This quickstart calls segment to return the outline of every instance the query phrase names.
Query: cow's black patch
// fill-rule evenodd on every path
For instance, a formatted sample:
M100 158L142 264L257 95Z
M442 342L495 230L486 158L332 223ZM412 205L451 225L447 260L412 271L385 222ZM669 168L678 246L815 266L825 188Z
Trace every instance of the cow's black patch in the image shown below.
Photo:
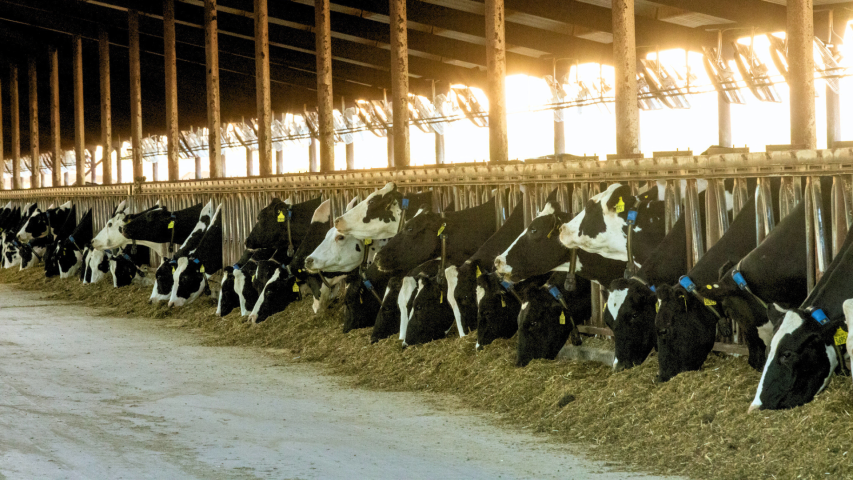
M587 204L584 210L584 217L581 221L578 230L579 235L594 238L606 231L606 225L604 219L604 215L601 203L590 200Z

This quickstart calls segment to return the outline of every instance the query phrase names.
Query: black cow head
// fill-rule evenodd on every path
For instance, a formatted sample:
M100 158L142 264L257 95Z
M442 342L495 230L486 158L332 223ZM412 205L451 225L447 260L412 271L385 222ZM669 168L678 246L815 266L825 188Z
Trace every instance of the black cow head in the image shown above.
M374 325L381 306L380 301L376 299L370 291L365 287L361 278L357 273L351 273L346 280L346 291L344 297L344 315L343 332L347 333L352 330L362 328L370 327Z
M116 289L130 285L137 276L142 274L128 253L120 253L119 255L113 256L110 260L110 269L113 279L113 285Z
M326 200L319 205L314 213L305 235L295 252L294 256L290 263L291 271L298 272L305 269L305 260L324 239L327 233L331 228L330 224L331 210L331 200ZM307 272L304 272L304 276L307 277Z
M656 290L659 307L655 320L657 334L659 369L658 381L665 382L681 372L693 370L699 370L713 347L716 336L717 317L695 297L680 286L659 285Z
M241 316L247 316L252 312L258 300L259 296L270 276L274 273L275 269L269 270L266 274L265 278L259 278L258 271L259 264L255 262L248 262L244 267L239 269L235 267L233 271L234 283L234 290L238 298Z
M174 276L178 278L177 283L173 288L170 296L169 307L181 307L196 300L202 293L206 286L206 272L204 264L198 259L191 256L179 258Z
M292 215L291 211L291 205L275 197L271 203L260 211L257 218L257 223L252 229L245 242L246 248L253 249L271 247L287 239L287 216Z
M610 314L605 316L607 325L614 332L615 349L614 370L619 371L637 366L643 363L657 343L657 333L655 325L657 298L654 292L644 283L635 279L628 280L620 279L611 282L607 303L607 308Z
M32 214L18 233L18 236L25 241L44 237L60 229L65 222L71 209L71 202L69 201L63 205L43 211L36 209Z
M58 259L58 257L62 247L62 241L58 240L50 245L45 252L43 259L45 271L45 277L49 278L57 276L60 274Z
M516 366L523 367L535 359L554 359L565 344L573 329L571 314L565 312L560 302L549 292L548 285L540 286L531 284L521 290L520 294L522 301L518 322L519 322ZM579 338L572 343L580 344Z
M227 315L236 308L240 307L240 300L235 288L234 266L224 267L217 306L216 315L222 317Z
M559 230L561 225L569 220L569 215L561 211L557 201L549 201L527 228L506 251L495 259L495 271L505 279L513 282L517 282L536 275L542 275L570 260L571 250L567 249L559 240Z
M833 343L833 337L844 324L840 319L828 320L824 326L813 318L810 313L800 309L786 310L772 304L768 309L768 317L778 328L772 339L770 351L755 397L749 409L750 412L756 409L783 409L792 408L809 402L828 385L832 375L839 362Z
M162 301L168 301L170 297L174 284L174 274L177 267L177 259L164 259L155 272L155 280L152 293L149 299L149 303L154 303Z
M426 211L422 211L405 223L401 232L392 238L388 242L376 256L376 261L380 270L385 272L408 271L440 253L441 244L440 235L444 221L439 214Z
M477 343L476 348L481 348L492 343L496 338L511 338L518 329L518 319L521 306L517 298L502 285L500 280L496 274L481 274L476 280Z
M159 206L140 213L127 216L123 225L119 227L119 232L125 237L129 239L145 240L161 242L166 242L170 240L162 236L161 233L170 233L169 230L174 230L174 226L170 229L169 224L175 221L174 214L164 207Z
M375 343L378 341L399 333L400 325L400 310L397 302L399 293L402 287L403 277L395 277L390 279L383 297L382 304L379 310L371 335L371 343Z
M264 321L270 316L282 311L293 302L301 299L296 277L289 274L285 268L279 268L272 275L269 280L263 288L252 312L249 317L249 320L254 323L259 323Z
M417 278L418 289L412 302L411 313L407 326L404 345L413 345L425 343L445 337L448 330L452 326L454 321L453 312L447 300L447 283L443 281L440 285L435 278L422 274Z

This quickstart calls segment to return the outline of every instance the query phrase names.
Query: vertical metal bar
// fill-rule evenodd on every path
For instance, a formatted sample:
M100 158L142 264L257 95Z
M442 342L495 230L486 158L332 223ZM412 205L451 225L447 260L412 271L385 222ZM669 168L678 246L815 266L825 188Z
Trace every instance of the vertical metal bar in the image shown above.
M10 109L11 125L12 185L12 189L17 190L22 189L21 180L20 153L20 128L18 78L18 66L10 63Z
M686 187L685 209L687 234L686 236L687 240L688 262L687 269L689 270L700 260L704 253L704 248L702 235L701 216L699 210L698 188L695 179L688 179Z
M406 0L390 0L390 38L392 98L392 117L394 144L394 159L396 168L408 168L410 163L409 115L408 104L409 83Z
M133 170L133 181L137 182L144 176L142 158L142 110L141 87L141 79L139 45L139 19L138 12L134 10L128 10L129 61L130 67L130 99L131 121L131 150Z
M31 165L31 177L30 188L41 188L41 166L39 148L38 100L38 84L36 58L29 56L28 61L29 99L30 135Z
M852 221L849 193L846 185L842 176L834 176L831 193L831 222L832 248L831 252L833 257L837 254L845 239Z
M320 171L326 173L334 171L335 164L334 159L333 93L332 88L332 62L330 20L330 0L315 0L315 39L316 45L318 112L318 123Z
M485 0L485 19L487 74L487 81L489 104L489 136L490 162L508 161L507 113L506 104L506 62L505 17L504 0Z
M615 102L616 140L617 154L628 154L639 153L640 149L639 136L639 111L637 99L638 91L636 68L636 52L634 6L634 0L613 0L612 7L613 53L615 72Z
M103 148L102 169L102 183L110 186L113 182L113 176L111 155L112 147L111 91L110 78L109 38L107 30L102 27L99 30L99 61L101 128L101 140Z
M210 178L224 178L224 168L220 143L221 137L220 112L218 32L218 24L216 10L217 0L205 0L205 40L206 62L207 110L209 134L209 144Z
M261 177L268 177L272 175L272 168L273 154L271 138L272 115L270 85L269 42L268 11L268 0L254 0L255 52L256 78L257 113L258 126L257 131L259 158L259 173Z
M179 146L180 138L178 127L177 69L176 48L175 15L174 0L163 0L164 57L165 73L165 97L168 177L168 181L178 181L180 177Z
M790 121L791 143L797 145L803 145L810 150L816 148L816 128L814 76L814 61L813 46L814 36L813 13L813 0L788 0L787 5L787 58L789 70L787 81L790 91Z

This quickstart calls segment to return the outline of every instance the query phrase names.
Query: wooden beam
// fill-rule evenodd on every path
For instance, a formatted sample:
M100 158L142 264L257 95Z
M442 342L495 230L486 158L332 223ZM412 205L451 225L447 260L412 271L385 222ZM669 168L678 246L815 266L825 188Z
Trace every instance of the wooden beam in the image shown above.
M259 156L259 173L261 177L268 177L272 175L273 152L271 139L272 117L270 81L269 36L268 11L268 0L254 0L254 7L256 82L257 110L257 132Z
M638 90L636 68L636 49L634 19L634 0L612 0L613 15L613 57L615 73L615 87L614 91L615 99L616 137L617 154L625 155L639 152L639 110L637 98Z
M2 95L0 95L0 191L5 190L5 180L4 176L5 170L5 158L3 129L2 114ZM0 82L0 91L2 91L2 82Z
M315 32L317 71L318 119L319 151L320 171L326 173L334 171L334 130L333 107L332 74L332 59L329 0L315 0Z
M224 174L220 140L220 107L219 74L218 25L216 7L216 0L204 0L205 47L207 72L206 76L207 96L207 110L209 134L208 138L209 146L210 178L222 178Z
M787 0L787 38L789 74L787 80L790 93L790 120L791 144L802 145L809 149L816 149L816 120L815 105L813 40L814 36L813 9L812 0Z
M167 153L168 181L176 181L180 179L179 162L179 137L177 83L177 66L175 21L174 0L163 0L163 15L165 76L165 86Z
M394 156L395 168L404 169L410 166L409 112L408 107L409 79L406 0L390 0L390 22L392 94L392 117L394 144Z
M29 90L28 107L30 122L30 140L31 162L31 177L30 188L41 188L41 177L39 143L38 102L38 87L37 66L35 57L28 57L28 70Z
M75 35L72 40L73 50L73 65L72 70L73 78L75 134L76 176L76 182L77 186L83 186L85 183L85 136L84 113L83 79L82 50L82 40L80 36Z
M144 176L142 154L142 111L141 88L140 56L139 49L139 13L134 10L128 10L129 65L130 75L130 103L131 125L131 154L133 170L133 183L138 182Z
M57 187L62 185L62 166L61 159L62 155L60 129L59 76L59 67L58 50L52 46L49 50L50 80L50 121L51 139L50 143L53 160L52 171L52 186Z
M17 190L22 188L20 173L20 133L19 102L18 79L18 66L11 63L9 67L10 75L10 98L11 138L12 172L12 189Z
M495 162L508 160L508 143L506 97L506 51L505 28L505 14L503 0L486 0L485 7L487 66L489 109L489 139L490 161Z
M102 165L102 183L110 186L113 182L113 174L111 154L112 146L112 125L111 102L111 87L110 60L109 56L110 52L109 36L106 29L102 28L99 31L99 63L100 85L101 129L101 141L103 150ZM122 183L120 179L118 183Z

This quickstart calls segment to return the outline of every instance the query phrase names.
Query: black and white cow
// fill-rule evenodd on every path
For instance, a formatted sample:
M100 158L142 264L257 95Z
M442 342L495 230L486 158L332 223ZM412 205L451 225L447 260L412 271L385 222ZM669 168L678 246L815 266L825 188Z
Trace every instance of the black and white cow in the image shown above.
M92 241L93 235L93 214L92 209L89 209L69 236L63 240L57 252L57 260L60 278L65 279L75 275L83 264L83 256L86 246Z
M17 217L11 231L4 232L4 249L3 253L4 259L4 268L11 268L17 266L21 266L21 256L20 252L22 243L17 238L17 234L23 227L25 223L33 214L37 209L37 204L29 204L21 210L21 217Z
M387 285L380 308L371 335L371 342L374 343L397 333L399 338L401 330L401 320L405 315L406 321L413 306L413 301L417 292L417 280L422 274L428 276L436 276L441 260L434 259L427 261L408 272L403 276L397 275L389 276L386 281ZM370 273L378 264L374 264L368 271L367 278L371 278ZM381 270L376 267L376 272L381 275Z
M168 305L170 307L182 307L195 301L202 293L207 285L207 280L214 274L223 268L222 247L222 204L220 204L213 215L210 226L206 229L202 238L198 245L188 256L179 258L174 275L173 286Z
M0 251L0 266L5 267L6 258L5 253L7 243L11 245L11 241L15 236L15 229L20 222L22 214L22 211L20 207L14 207L8 210L4 209L0 220L3 224L0 224Z
M505 250L524 230L524 221L523 208L516 208L505 222L472 256L459 266L451 265L445 271L448 287L447 299L453 313L459 335L463 336L466 330L476 328L478 332L478 345L486 345L496 338L501 338L508 332L510 337L516 331L503 328L505 323L491 315L484 317L478 317L478 298L483 298L478 292L478 280L482 275L490 273L494 270L494 259ZM517 311L509 323L516 326ZM488 325L490 318L498 323L493 328ZM479 288L484 288L492 283L487 283ZM495 290L502 290L498 283Z
M189 220L184 210L175 213L174 215L163 209L159 209L148 213L145 219L136 219L121 228L133 235L137 235L137 226L147 224L160 229L164 228L162 224L164 220L169 219L164 229L176 231L174 240L178 242L179 234L182 239L178 251L170 258L164 258L156 270L152 292L149 298L149 303L155 303L169 300L174 284L174 275L179 258L188 256L197 248L210 224L214 211L213 201L211 200L201 209L196 218ZM182 223L188 221L194 222L192 230L187 234L187 227ZM170 222L174 228L169 228Z
M372 193L361 202L335 220L334 226L341 234L353 236L360 239L380 239L391 238L397 234L403 211L416 212L422 207L431 208L432 202L432 191L418 194L407 193L405 195L398 191L395 183L389 182L382 188Z
M828 385L835 370L844 359L838 355L843 355L850 315L853 311L850 299L853 295L853 276L849 275L853 267L853 235L848 235L842 247L818 283L800 307L795 309L785 309L774 304L768 307L768 317L776 328L770 344L770 350L754 399L749 408L749 412L759 409L783 409L792 408L809 402Z
M76 206L72 206L69 213L66 217L65 221L60 227L55 227L55 233L53 241L48 247L44 255L45 275L48 278L60 275L59 259L65 240L70 236L77 227L76 210Z
M84 261L82 275L82 284L94 284L99 282L105 278L110 274L110 263L109 261L113 254L113 250L101 250L88 247L83 255Z
M136 253L132 253L132 246L125 246L109 258L109 266L114 288L119 288L127 286L133 283L143 283L146 275L140 266L148 263L150 256L148 247L138 247Z
M132 240L121 233L122 229L128 222L145 215L146 213L160 208L158 204L148 209L136 214L131 214L127 201L122 201L115 209L111 217L101 231L96 234L91 243L93 248L97 250L117 250L124 246L132 243ZM137 244L148 247L162 257L166 256L167 252L168 243L157 242L145 240L137 240Z
M17 233L19 240L23 242L27 242L35 239L47 237L55 235L57 230L64 224L71 212L72 204L70 201L56 207L51 207L44 211L37 209L30 216Z
M657 285L656 292L659 309L656 315L655 324L657 331L659 370L658 381L664 382L681 372L700 369L715 342L719 319L717 315L723 316L718 306L708 299L701 299L690 292L694 291L700 296L705 290L710 290L719 277L721 267L728 262L737 262L755 247L755 236L756 214L754 196L746 203L723 236L711 247L685 276L675 286Z
M26 242L22 242L19 247L17 252L17 256L20 257L18 261L20 266L20 271L31 267L41 262L46 254L48 249L52 243L52 237L47 236L45 237L37 238Z
M260 266L268 264L277 252L273 249L269 248L267 249L258 249L253 251L247 263L241 265L239 262L232 267L231 273L234 278L233 287L234 291L237 296L237 305L241 311L241 316L247 316L252 312L262 290L266 283L272 275L273 271L263 272L259 272Z
M292 205L287 201L282 201L276 198L258 214L257 221L245 242L245 247L250 249L267 248L272 247L282 249L286 252L292 244L292 251L288 256L292 255L307 232L314 213L321 203L321 198L317 197L307 201ZM288 225L290 225L290 232L288 235Z
M222 276L216 314L218 316L226 316L235 308L241 309L241 315L245 316L251 311L257 299L258 294L251 282L251 278L255 273L258 261L269 259L273 253L273 249L264 249L252 250L246 249L234 265L225 267ZM238 286L237 282L238 276L241 279Z
M564 289L567 272L554 272L544 284L529 281L520 292L522 302L519 319L516 366L523 367L535 359L554 359L570 337L573 345L581 345L581 340L574 326L591 317L592 302L591 297L591 282L581 277L576 280L576 287L571 293Z
M170 244L181 245L196 229L196 225L202 213L203 205L199 203L191 207L173 212L161 206L146 211L137 215L129 216L123 225L119 227L119 233L130 240L143 241L158 244L163 244L167 249ZM212 199L207 205L210 215L213 209Z

